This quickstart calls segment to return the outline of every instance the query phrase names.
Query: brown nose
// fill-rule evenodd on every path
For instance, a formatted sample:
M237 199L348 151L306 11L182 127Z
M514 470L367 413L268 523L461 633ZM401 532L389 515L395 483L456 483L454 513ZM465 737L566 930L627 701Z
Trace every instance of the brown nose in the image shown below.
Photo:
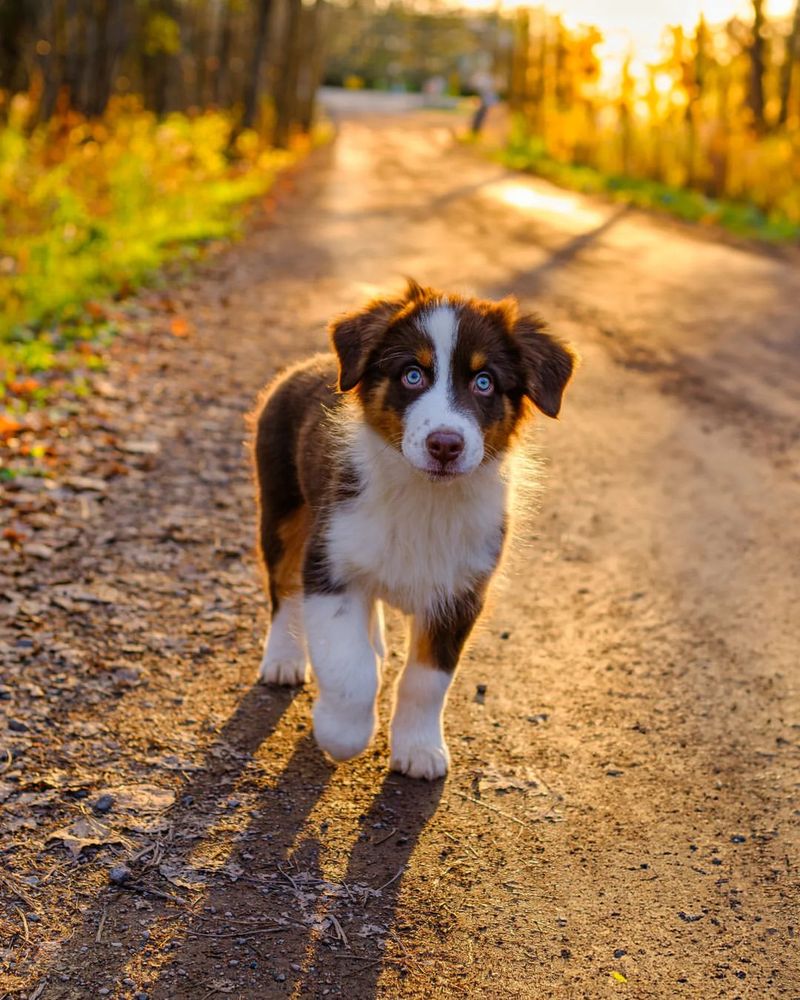
M432 432L426 439L426 444L428 451L432 458L443 465L456 460L464 450L464 439L462 435L455 431L444 430Z

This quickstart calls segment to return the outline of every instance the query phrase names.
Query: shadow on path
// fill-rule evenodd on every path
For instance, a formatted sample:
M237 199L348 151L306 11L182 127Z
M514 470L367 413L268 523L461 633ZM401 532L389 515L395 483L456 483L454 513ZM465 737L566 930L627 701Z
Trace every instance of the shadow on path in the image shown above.
M565 244L553 252L545 261L533 268L512 273L500 286L488 289L485 293L490 297L501 297L511 291L520 298L534 297L543 293L554 274L568 267L580 255L600 239L630 212L630 207L624 204L610 214L601 224L568 240Z

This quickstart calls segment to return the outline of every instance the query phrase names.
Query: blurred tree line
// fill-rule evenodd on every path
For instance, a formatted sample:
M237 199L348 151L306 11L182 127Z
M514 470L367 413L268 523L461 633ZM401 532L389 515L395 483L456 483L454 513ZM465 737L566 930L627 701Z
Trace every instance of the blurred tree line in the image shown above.
M514 43L510 74L509 100L532 153L563 163L593 168L606 175L647 180L700 192L710 197L749 201L765 213L800 222L800 0L789 19L767 19L762 0L752 0L752 18L733 17L722 25L709 25L701 16L691 33L677 26L666 31L659 59L641 67L632 51L618 53L616 73L611 74L601 32L592 26L571 30L544 9L519 9L515 14Z
M331 10L324 0L69 0L0 0L0 94L29 93L36 109L32 125L69 109L91 118L102 115L113 95L135 94L156 114L213 107L241 109L241 127L266 129L274 145L284 148L293 129L308 132L314 115L314 99L323 68L323 46Z
M324 81L330 85L341 86L354 83L370 88L420 91L435 77L453 94L471 93L472 77L477 71L497 68L508 56L513 39L510 21L497 10L468 13L435 2L426 8L397 0L384 4L369 0L350 0L335 7L335 29L328 41Z

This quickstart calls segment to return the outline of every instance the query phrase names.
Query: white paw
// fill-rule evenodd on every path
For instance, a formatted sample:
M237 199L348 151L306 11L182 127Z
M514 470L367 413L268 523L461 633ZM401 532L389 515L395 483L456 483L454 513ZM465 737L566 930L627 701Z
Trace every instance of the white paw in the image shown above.
M345 761L357 756L367 748L373 737L377 723L377 718L374 705L367 706L339 705L331 699L319 699L315 702L313 710L313 727L315 739L320 747L336 761Z
M430 780L435 780L443 777L448 773L450 759L447 745L443 743L399 745L396 740L392 746L390 766L392 770L402 773L412 778L420 778Z
M296 652L292 655L282 656L271 655L268 649L262 659L259 669L258 678L261 683L293 686L304 684L307 679L308 671L306 659L302 652Z

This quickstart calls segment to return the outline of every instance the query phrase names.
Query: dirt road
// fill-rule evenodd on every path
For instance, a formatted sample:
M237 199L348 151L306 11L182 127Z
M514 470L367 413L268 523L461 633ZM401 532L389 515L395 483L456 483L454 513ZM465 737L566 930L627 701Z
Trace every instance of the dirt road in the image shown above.
M13 997L261 998L268 997L799 998L800 690L798 597L800 557L800 277L795 263L716 242L688 230L505 172L452 142L453 115L417 112L406 117L345 119L334 148L320 151L279 197L275 215L175 292L195 333L182 340L142 329L119 341L103 397L90 417L129 442L136 469L101 490L56 490L62 544L48 561L19 555L2 566L4 709L30 724L0 734L6 813L2 838L6 988ZM254 686L266 616L252 553L252 504L242 418L259 387L276 369L324 345L326 320L404 276L493 297L514 292L580 350L584 360L558 423L541 423L536 440L546 463L539 513L523 527L503 582L454 684L447 714L453 765L448 782L428 785L388 774L385 727L373 750L351 765L329 767L309 737L309 697ZM396 620L390 633L389 678L401 663L402 636ZM64 845L64 828L82 820L85 844ZM122 889L109 883L109 867L124 862L131 871Z

